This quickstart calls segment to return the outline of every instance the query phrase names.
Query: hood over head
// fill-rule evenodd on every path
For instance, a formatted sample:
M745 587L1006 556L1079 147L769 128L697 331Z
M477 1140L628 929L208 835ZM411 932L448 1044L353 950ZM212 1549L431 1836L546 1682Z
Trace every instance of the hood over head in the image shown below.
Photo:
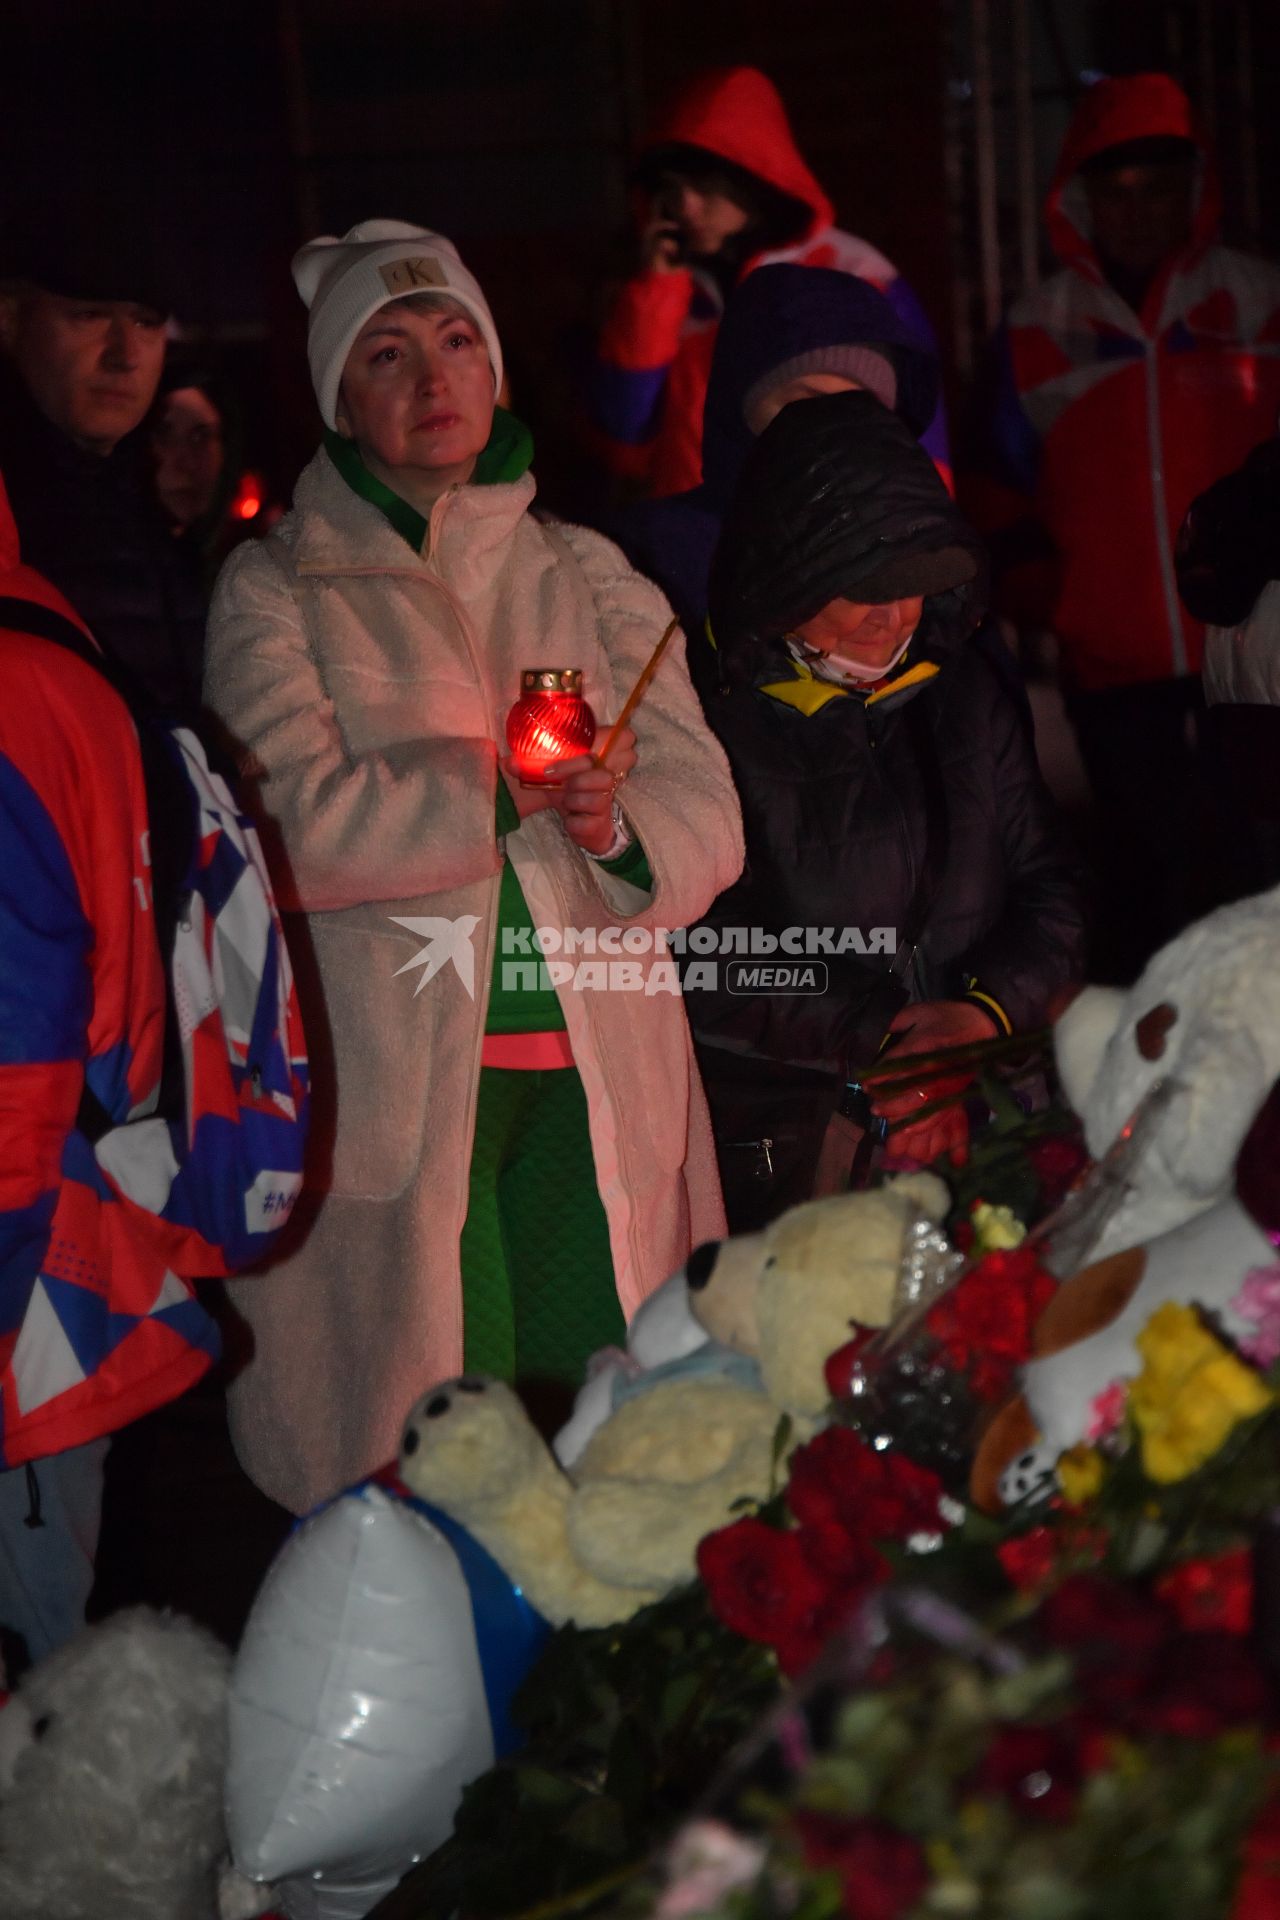
M936 407L939 375L936 358L919 344L886 298L864 280L832 269L773 263L751 272L729 298L714 349L703 424L703 470L705 487L719 505L727 505L754 438L743 415L749 394L776 370L845 372L871 388L867 368L857 371L846 350L870 348L887 362L895 377L893 408L917 436L927 428Z
M1191 251L1198 252L1214 238L1221 215L1220 189L1213 157L1185 91L1168 74L1148 73L1103 79L1090 88L1081 99L1067 133L1044 208L1045 223L1055 251L1064 264L1077 266L1097 280L1103 277L1092 240L1088 201L1080 170L1109 149L1141 143L1177 141L1189 143L1200 157L1192 226Z
M650 188L663 168L712 159L762 182L794 207L794 230L771 235L771 244L786 245L804 240L834 221L832 204L801 156L780 95L774 83L760 70L747 66L708 70L696 77L646 139L637 162L635 176L639 185Z
M88 630L61 593L43 575L22 563L18 532L3 479L0 474L0 597L31 601L69 620L87 634Z
M712 566L711 615L717 646L742 660L775 642L839 597L872 604L921 595L932 602L934 651L949 651L977 622L982 612L985 556L981 541L952 501L932 461L905 424L866 391L821 396L781 410L749 452Z

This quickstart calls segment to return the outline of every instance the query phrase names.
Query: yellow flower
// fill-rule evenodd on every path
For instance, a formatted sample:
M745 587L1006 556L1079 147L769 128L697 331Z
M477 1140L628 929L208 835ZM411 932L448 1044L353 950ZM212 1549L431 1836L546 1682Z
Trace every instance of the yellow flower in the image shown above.
M979 1202L971 1210L971 1219L974 1235L973 1252L977 1255L999 1250L1009 1250L1017 1247L1026 1236L1027 1229L1008 1206Z
M1257 1414L1273 1403L1274 1397L1257 1372L1242 1363L1209 1331L1193 1308L1169 1301L1151 1317L1136 1343L1146 1364L1130 1388L1129 1409L1140 1433L1143 1467L1152 1480L1171 1484L1192 1474L1219 1450L1236 1424Z
M1101 1455L1095 1448L1079 1445L1060 1455L1057 1464L1057 1476L1067 1502L1072 1506L1082 1506L1094 1498L1100 1490L1105 1476L1105 1465Z

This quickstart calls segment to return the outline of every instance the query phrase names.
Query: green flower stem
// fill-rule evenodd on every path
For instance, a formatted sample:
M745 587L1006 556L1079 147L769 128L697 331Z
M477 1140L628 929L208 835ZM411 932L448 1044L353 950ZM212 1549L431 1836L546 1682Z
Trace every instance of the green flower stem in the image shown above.
M558 1920L558 1916L568 1916L589 1908L637 1878L649 1865L647 1858L630 1863L568 1893L537 1903L510 1916L507 1920Z
M898 1071L890 1072L875 1064L860 1069L850 1077L865 1084L877 1093L889 1093L914 1086L923 1078L939 1076L962 1068L983 1066L1040 1056L1047 1051L1050 1029L1044 1028L1029 1034L994 1038L990 1041L972 1042L924 1053L902 1055L894 1064Z

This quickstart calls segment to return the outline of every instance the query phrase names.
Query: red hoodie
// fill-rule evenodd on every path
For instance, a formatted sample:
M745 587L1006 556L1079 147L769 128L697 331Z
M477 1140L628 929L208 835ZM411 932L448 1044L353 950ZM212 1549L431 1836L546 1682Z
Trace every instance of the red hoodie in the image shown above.
M592 412L604 440L604 457L617 472L647 481L649 492L660 495L684 491L700 482L702 421L709 370L723 304L722 293L711 276L695 268L643 272L624 284L601 335L592 389ZM748 258L742 274L770 261L822 266L857 274L885 294L923 347L936 354L936 341L914 294L891 263L870 244L833 226L832 205L799 152L777 87L756 68L711 69L696 78L644 144L642 155L670 147L692 147L742 168L797 203L797 233L787 245ZM940 414L924 441L941 467L946 465L945 431Z
M1039 610L1059 637L1071 683L1087 691L1161 679L1199 670L1204 630L1180 608L1173 563L1174 538L1191 500L1274 430L1280 399L1280 268L1216 243L1220 201L1212 160L1181 87L1162 73L1105 80L1086 93L1070 128L1045 208L1046 224L1064 269L1014 306L1007 322L994 428L1004 493L987 526L1033 512L1058 553L1051 599ZM1191 238L1156 274L1137 314L1108 283L1091 238L1081 164L1110 147L1141 138L1172 135L1191 139L1200 152Z

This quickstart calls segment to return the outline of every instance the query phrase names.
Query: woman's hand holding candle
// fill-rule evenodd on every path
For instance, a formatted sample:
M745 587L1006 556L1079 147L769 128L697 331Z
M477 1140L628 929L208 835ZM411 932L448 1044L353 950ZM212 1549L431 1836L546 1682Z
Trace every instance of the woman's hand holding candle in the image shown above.
M607 852L614 838L612 803L616 787L637 765L635 734L630 728L623 728L611 746L607 766L599 766L591 755L580 755L564 761L556 769L558 785L553 788L533 789L522 787L510 759L503 762L504 773L521 818L550 807L560 811L568 837L586 852L598 855Z

